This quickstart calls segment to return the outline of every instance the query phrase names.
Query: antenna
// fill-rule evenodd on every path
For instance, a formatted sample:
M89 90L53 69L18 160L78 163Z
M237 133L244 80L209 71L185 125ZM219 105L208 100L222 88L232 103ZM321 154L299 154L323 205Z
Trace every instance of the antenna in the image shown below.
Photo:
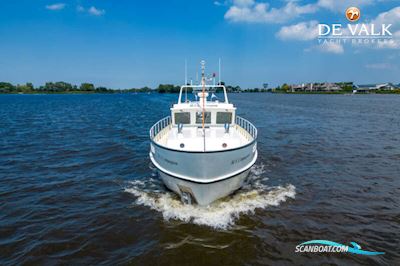
M187 83L187 59L185 59L185 84L184 84L186 87Z
M203 60L201 60L201 66L202 74L202 78L206 77L205 76L205 61Z
M221 58L219 58L219 69L218 73L219 81L219 85L221 85Z

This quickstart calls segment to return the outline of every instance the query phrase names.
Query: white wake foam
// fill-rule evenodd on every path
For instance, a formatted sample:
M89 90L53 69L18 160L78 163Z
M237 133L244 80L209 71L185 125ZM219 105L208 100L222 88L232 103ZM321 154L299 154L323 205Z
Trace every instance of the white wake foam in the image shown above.
M282 186L269 187L261 183L267 179L261 177L264 172L264 165L259 165L252 168L249 177L249 184L231 196L217 201L208 206L186 205L182 204L178 196L171 192L160 189L156 189L157 180L150 178L145 181L137 180L130 182L124 191L132 194L137 197L135 204L147 206L154 210L159 211L163 216L165 220L173 219L216 228L225 229L234 225L239 216L245 214L252 214L258 208L265 208L269 206L277 206L288 199L295 197L295 187L290 184Z

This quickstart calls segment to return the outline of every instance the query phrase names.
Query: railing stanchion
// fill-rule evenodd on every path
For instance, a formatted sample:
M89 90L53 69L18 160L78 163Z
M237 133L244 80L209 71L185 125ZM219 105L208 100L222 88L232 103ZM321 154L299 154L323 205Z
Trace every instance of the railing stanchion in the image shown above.
M236 120L235 118L236 124L239 128L238 129L247 139L248 137L250 141L252 139L250 138L256 139L257 137L257 130L253 124L247 120L239 116L236 116Z
M151 127L149 133L151 139L152 139L156 138L161 131L167 127L169 127L172 121L170 116L169 116L160 120ZM159 137L164 136L166 133L167 132L163 132Z

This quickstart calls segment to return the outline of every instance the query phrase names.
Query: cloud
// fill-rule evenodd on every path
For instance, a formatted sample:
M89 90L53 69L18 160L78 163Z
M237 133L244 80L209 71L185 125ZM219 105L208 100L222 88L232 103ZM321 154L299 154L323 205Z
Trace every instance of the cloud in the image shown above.
M319 21L312 20L307 22L301 22L297 24L282 27L276 35L276 37L282 40L294 40L303 41L316 40L319 35L318 28ZM342 44L335 42L326 41L322 41L319 45L314 46L304 49L305 52L318 51L328 53L340 54L344 53L344 48Z
M286 3L287 4L280 8L270 8L268 3L263 3L257 2L253 0L234 0L232 5L225 14L225 19L235 22L260 23L282 23L297 17L303 14L313 13L317 11L317 6L313 4L302 5L298 5L295 1L290 1Z
M386 42L380 42L378 43L376 48L381 49L400 49L400 31L397 31L393 33L392 38L390 41Z
M61 10L65 8L66 4L64 3L54 3L56 4L46 5L45 7L46 9L54 11L59 10Z
M78 5L76 9L78 12L85 12L85 8L83 6L79 5Z
M282 27L276 35L279 39L286 40L298 40L305 41L315 39L318 37L318 21L312 20L314 21L305 22L301 22L297 24Z
M371 21L371 23L376 24L380 24L378 25L391 23L393 28L400 28L400 6L398 6L388 11L380 13L376 18Z
M367 48L384 49L400 49L400 6L381 13L371 20L366 22L367 25L375 24L375 28L380 28L382 24L392 24L390 30L393 34L392 39L378 40L372 40L369 42L360 42L351 43L352 46ZM302 22L295 24L281 27L281 29L276 33L276 37L282 40L290 40L307 41L317 39L318 35L318 22L314 20L306 22ZM317 46L305 49L305 51L309 51L316 50L324 52L337 53L337 54L345 52L343 44L322 42ZM350 30L346 27L342 31L344 36L351 36ZM362 34L363 37L366 34Z
M372 63L374 64L369 64L365 65L366 68L371 69L378 69L383 70L392 69L394 66L388 63Z
M253 0L235 0L233 1L234 5L241 7L250 6L254 4L256 2Z
M374 19L370 22L376 25L387 24L392 24L391 29L393 33L391 42L382 42L378 43L377 48L382 49L387 49L385 48L394 49L400 49L400 6L392 9L386 12L381 13Z
M79 4L76 8L77 12L86 12L91 15L96 16L101 16L105 14L106 13L104 9L99 9L93 6L90 6L92 7L86 9L86 8L80 5Z
M359 7L370 5L382 0L317 0L313 3L303 5L299 4L297 0L286 0L284 4L278 8L274 8L270 7L269 3L255 0L233 0L230 7L225 14L225 19L234 22L257 23L283 23L295 18L299 17L304 14L309 14L314 13L322 9L327 9L335 12L338 11L342 12L348 7L352 5ZM379 41L372 44L362 44L352 43L353 46L364 46L369 48L386 49L400 49L400 5L388 11L383 12L373 19L365 22L367 24L374 24L376 28L380 28L382 24L392 24L390 30L393 34L392 39L383 42ZM310 41L318 38L318 21L314 20L310 20L291 25L285 25L274 35L279 39L286 40ZM340 54L345 52L343 44L331 42L325 42L307 49L305 51L317 50L323 52ZM350 35L349 28L343 27L343 35Z
M225 19L235 22L260 23L282 23L290 20L305 14L309 14L314 13L321 9L327 9L336 12L344 12L344 10L350 6L355 6L360 7L370 5L383 0L319 0L309 4L302 5L298 4L299 0L285 0L286 4L279 8L270 8L269 2L260 2L253 0L233 0L231 6L225 14Z
M315 4L319 7L320 7L331 10L331 11L344 12L345 9L351 6L355 6L360 8L360 7L373 4L375 2L377 2L377 0L317 0L319 1Z
M344 48L342 44L335 42L323 42L323 43L317 46L316 49L322 52L329 53L340 54L344 53Z
M344 48L342 44L335 42L324 42L320 44L315 46L309 47L304 49L304 52L308 52L317 51L326 53L343 54L344 52Z
M228 4L228 0L224 0L226 1L214 1L213 4L217 6L227 6Z
M96 7L92 6L88 9L88 13L95 16L101 16L105 14L105 10L103 9L97 9Z

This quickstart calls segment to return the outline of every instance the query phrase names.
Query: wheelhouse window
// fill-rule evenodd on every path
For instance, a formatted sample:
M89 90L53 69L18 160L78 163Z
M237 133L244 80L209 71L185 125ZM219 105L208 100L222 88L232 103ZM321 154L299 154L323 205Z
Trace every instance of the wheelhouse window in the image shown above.
M175 120L175 124L190 124L190 112L177 112L179 113L175 113L174 116Z
M232 113L230 112L217 112L216 123L219 124L231 124L232 122Z
M211 122L211 112L204 112L204 119L205 117L204 122L206 124L210 124ZM196 115L196 124L202 124L203 120L202 121L203 116L203 112L197 112Z

